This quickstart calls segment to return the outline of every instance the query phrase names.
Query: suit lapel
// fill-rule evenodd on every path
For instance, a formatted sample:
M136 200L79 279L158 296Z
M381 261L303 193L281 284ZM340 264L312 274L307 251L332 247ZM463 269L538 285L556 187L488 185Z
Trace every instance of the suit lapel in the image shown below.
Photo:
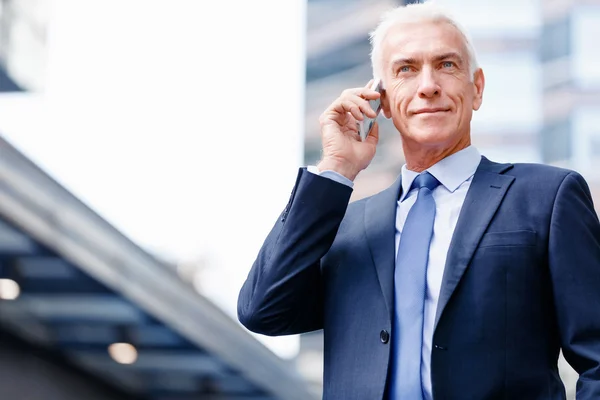
M512 176L502 175L506 170L512 168L512 164L496 164L482 156L482 160L475 173L460 213L456 227L450 244L441 287L437 309L435 323L436 327L450 299L467 268L480 241L514 179Z
M394 295L393 291L394 279L395 257L395 222L396 218L397 202L401 188L401 175L391 187L368 199L365 205L365 225L367 240L371 253L390 318L392 318Z

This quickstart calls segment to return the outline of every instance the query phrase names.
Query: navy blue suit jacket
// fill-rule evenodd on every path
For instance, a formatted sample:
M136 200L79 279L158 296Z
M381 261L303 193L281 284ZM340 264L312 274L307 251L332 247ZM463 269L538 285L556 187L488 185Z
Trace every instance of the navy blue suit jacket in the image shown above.
M548 166L531 164L497 164L482 158L465 199L450 246L444 273L434 331L431 368L434 399L460 400L509 399L546 400L565 399L565 390L558 373L557 361L561 347L567 360L580 375L577 387L577 399L600 399L600 226L586 181L575 172ZM391 343L387 340L392 324L395 219L396 203L401 187L400 179L389 188L371 197L348 204L352 189L301 169L288 204L265 241L239 295L238 314L240 320L249 330L268 335L285 335L324 329L324 399L383 399L387 386Z

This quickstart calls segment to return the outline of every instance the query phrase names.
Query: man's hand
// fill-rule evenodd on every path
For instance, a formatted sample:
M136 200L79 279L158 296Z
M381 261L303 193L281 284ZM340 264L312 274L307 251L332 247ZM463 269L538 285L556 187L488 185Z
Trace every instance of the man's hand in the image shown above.
M320 171L331 170L337 172L351 180L355 179L359 172L366 168L374 158L378 141L378 124L375 123L370 133L363 143L358 135L357 120L363 120L363 113L370 118L378 117L369 104L369 100L379 99L380 93L370 89L372 80L365 87L345 90L325 111L320 117L323 156L317 167Z

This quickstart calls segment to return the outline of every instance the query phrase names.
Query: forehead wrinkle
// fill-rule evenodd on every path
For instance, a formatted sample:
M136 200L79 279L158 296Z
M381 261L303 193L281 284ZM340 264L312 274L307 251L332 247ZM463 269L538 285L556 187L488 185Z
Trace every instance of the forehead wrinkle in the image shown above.
M426 38L403 35L399 37L393 32L405 26L409 30L414 27L418 29L423 27L413 23L407 23L398 25L387 32L382 42L382 56L391 53L391 57L384 57L383 64L384 68L391 65L397 59L422 60L428 58L430 53L435 53L438 55L450 53L454 53L460 62L463 64L468 61L468 57L465 57L468 53L466 46L465 39L459 30L453 25L445 21L430 21L429 25L445 25L451 28L450 36L454 36L458 41L457 46L449 46L447 41L440 46L441 43L428 43L432 48L423 51L423 43L427 46L427 42ZM445 39L449 39L447 35Z

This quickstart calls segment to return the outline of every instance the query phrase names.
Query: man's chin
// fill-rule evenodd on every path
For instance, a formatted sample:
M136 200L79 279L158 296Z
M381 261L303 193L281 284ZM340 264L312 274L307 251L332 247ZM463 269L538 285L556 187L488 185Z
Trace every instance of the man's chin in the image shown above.
M454 135L447 128L443 127L425 127L414 130L407 135L405 137L416 144L419 144L425 146L436 146L445 145L451 140Z

